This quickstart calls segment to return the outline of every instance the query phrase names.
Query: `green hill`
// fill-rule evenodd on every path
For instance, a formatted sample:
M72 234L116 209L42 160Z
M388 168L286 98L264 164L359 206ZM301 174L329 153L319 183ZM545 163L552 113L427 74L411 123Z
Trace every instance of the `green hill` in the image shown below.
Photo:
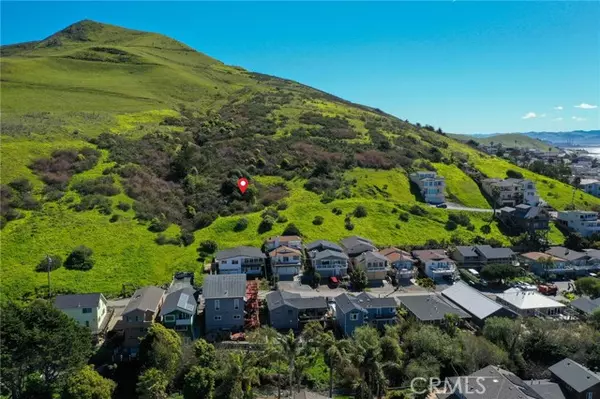
M453 134L452 137L458 140L463 141L473 140L482 145L501 144L505 147L535 149L545 151L557 151L558 149L550 144L544 142L544 141L536 139L520 133L508 133L504 134L498 134L482 136L483 135L469 135Z
M461 169L466 162L489 176L505 176L507 169L520 170L538 183L542 197L559 210L571 202L571 187L518 168L502 160L482 154L428 126L415 125L369 107L355 104L298 83L227 66L167 37L83 20L42 41L1 47L2 178L1 291L10 298L46 289L46 274L34 271L46 254L60 255L64 260L75 246L84 245L94 250L94 267L87 271L60 269L52 272L53 289L68 291L101 291L109 295L119 293L123 284L165 283L176 270L202 270L197 251L200 241L215 240L221 248L244 244L259 245L265 237L281 233L290 222L298 227L307 240L322 238L334 240L353 234L368 236L381 245L420 245L431 239L448 241L493 239L508 242L494 223L488 235L479 230L489 219L489 213L470 213L470 225L448 231L445 226L451 211L426 207L412 191L407 173L420 168L435 168L447 178L449 199L466 206L490 208L476 184ZM600 200L581 192L575 196L576 207L589 209L600 204ZM247 176L252 184L244 197L238 193L235 182L239 176ZM359 204L365 206L367 217L352 216ZM552 229L551 238L558 243L563 239L559 232Z

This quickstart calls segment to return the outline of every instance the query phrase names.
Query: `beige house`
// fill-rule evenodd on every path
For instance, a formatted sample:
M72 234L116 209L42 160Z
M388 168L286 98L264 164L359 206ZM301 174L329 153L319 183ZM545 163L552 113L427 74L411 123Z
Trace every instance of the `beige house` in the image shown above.
M131 350L132 353L137 352L140 341L146 334L151 325L155 322L164 301L165 291L155 286L149 286L137 289L122 314L122 322L121 326L123 330L124 338L123 346Z

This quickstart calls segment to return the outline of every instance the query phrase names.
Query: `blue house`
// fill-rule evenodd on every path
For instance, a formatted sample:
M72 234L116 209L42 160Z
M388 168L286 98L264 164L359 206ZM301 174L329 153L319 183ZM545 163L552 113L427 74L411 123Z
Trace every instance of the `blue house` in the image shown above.
M194 329L194 324L197 308L197 301L195 298L195 289L188 287L169 293L166 297L160 312L160 320L165 327L173 329L182 335L186 339L195 339L196 335Z
M209 275L205 277L203 288L205 324L205 333L211 333L217 331L228 331L235 332L242 331L244 327L244 322L246 290L246 274L221 274L219 275Z
M386 324L393 324L397 321L396 310L398 305L395 299L390 297L384 298L376 297L364 292L356 296L344 293L335 298L335 319L338 326L344 335L348 336L352 335L355 329L363 325L370 324L377 328L381 328Z

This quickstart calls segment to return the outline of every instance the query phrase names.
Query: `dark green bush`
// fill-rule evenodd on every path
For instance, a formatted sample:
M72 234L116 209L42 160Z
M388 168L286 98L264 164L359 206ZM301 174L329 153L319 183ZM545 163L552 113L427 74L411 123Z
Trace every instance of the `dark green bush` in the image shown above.
M410 213L417 216L422 216L427 215L428 212L425 209L418 205L413 205L409 210Z
M109 220L110 223L113 223L119 220L120 219L120 215L118 214L113 214Z
M49 255L48 257L44 257L36 267L36 272L44 272L56 270L62 266L63 262L62 258L58 255Z
M218 245L215 241L211 240L206 240L202 242L201 242L198 250L209 254L214 252L218 249Z
M170 224L167 220L160 218L154 218L150 223L148 230L154 232L163 232L168 228Z
M324 221L324 218L321 216L315 216L315 217L312 222L314 226L315 225L322 225Z
M485 234L489 234L491 233L491 229L489 225L484 225L480 227L480 231Z
M408 222L409 220L409 214L405 212L401 212L399 216L399 220L400 220L404 222Z
M282 235L287 236L295 235L298 236L302 236L302 235L299 229L292 223L291 223L289 224L288 224L282 233Z
M368 214L367 210L364 206L360 205L356 207L353 213L354 216L358 218L366 217Z
M86 271L91 269L94 265L94 261L92 257L93 251L89 248L85 246L78 246L71 252L67 258L64 263L65 268L72 270L81 270Z
M116 206L122 211L127 212L131 207L132 206L128 203L124 202L118 202L120 203Z
M179 237L179 241L186 247L190 245L195 241L195 237L193 233L187 230L182 230L182 231Z
M236 223L233 230L236 232L240 232L244 230L248 227L248 220L245 218L240 218Z
M343 213L342 209L338 208L339 207L335 207L332 209L332 213L334 213L336 215L341 215Z
M261 234L271 230L275 222L274 218L270 216L265 216L262 220L258 227L258 232Z

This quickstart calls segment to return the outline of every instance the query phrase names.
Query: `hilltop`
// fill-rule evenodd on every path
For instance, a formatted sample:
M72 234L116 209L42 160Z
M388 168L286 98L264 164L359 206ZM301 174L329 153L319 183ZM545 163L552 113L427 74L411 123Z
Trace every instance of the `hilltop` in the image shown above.
M213 239L222 248L238 245L260 245L264 238L280 233L292 222L308 240L324 238L334 241L353 234L369 237L380 245L420 246L430 239L448 242L483 240L509 243L494 222L486 235L481 228L489 223L489 213L469 213L470 224L449 231L445 226L451 211L426 207L411 187L407 174L419 168L435 169L447 178L448 200L470 207L491 208L475 182L463 170L473 170L489 177L504 177L510 168L537 182L541 196L558 210L571 203L571 187L484 154L445 135L441 129L411 123L373 108L353 103L296 82L228 66L168 37L84 20L40 41L2 47L1 74L2 148L2 293L9 296L23 295L46 287L46 275L34 270L47 253L65 258L78 244L93 249L94 267L88 271L59 269L51 273L54 289L66 291L101 291L110 295L120 292L122 284L158 284L166 282L176 270L202 270L197 251L199 242ZM575 197L575 206L585 209L600 205L600 200L580 191ZM247 176L252 184L245 197L239 194L234 183L239 176ZM367 217L353 216L358 205L365 206ZM564 238L554 229L549 238L558 243Z
M525 134L519 133L503 133L505 134L497 133L499 134L473 135L467 135L455 134L451 135L454 139L465 142L469 140L473 140L480 144L485 145L496 144L501 143L504 147L523 148L536 149L544 151L549 151L547 150L555 151L557 150L553 145L538 139L530 137Z

